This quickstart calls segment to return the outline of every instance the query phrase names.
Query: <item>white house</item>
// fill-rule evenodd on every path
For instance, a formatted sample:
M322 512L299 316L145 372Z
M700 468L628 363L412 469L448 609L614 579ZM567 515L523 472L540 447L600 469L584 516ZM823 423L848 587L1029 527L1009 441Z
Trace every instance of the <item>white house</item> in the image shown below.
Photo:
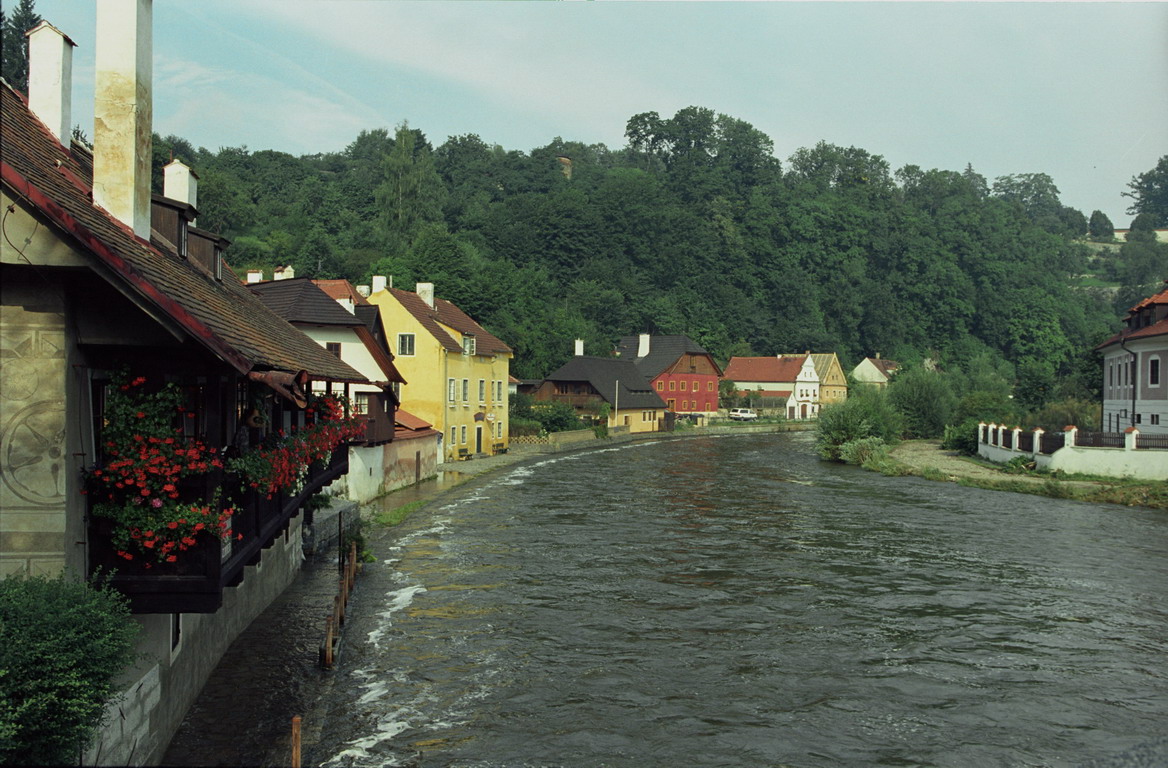
M1168 287L1128 310L1124 329L1096 348L1104 356L1102 429L1106 431L1122 431L1135 425L1144 434L1168 434L1168 297Z

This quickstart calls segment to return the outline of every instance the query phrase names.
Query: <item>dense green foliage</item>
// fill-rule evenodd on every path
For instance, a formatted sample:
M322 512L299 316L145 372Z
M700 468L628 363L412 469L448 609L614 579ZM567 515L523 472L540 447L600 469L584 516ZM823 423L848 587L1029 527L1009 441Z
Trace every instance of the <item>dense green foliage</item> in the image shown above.
M1133 204L1128 208L1128 213L1137 214L1145 214L1150 217L1149 226L1156 228L1168 227L1168 154L1160 158L1155 168L1134 177L1129 184L1129 191L1122 194L1133 199Z
M0 73L7 82L19 91L28 92L28 50L26 33L43 20L35 10L35 0L19 0L14 9L9 6L9 11L0 10Z
M843 447L856 441L872 438L889 445L896 443L904 433L904 416L893 405L886 390L870 386L858 386L853 389L848 399L836 404L825 406L820 412L816 422L817 436L817 450L822 458L837 461L843 460Z
M1013 362L1032 392L1043 396L1062 377L1079 378L1077 353L1102 339L1115 322L1111 295L1073 289L1074 279L1088 271L1087 219L1060 203L1054 182L1043 173L1008 175L990 183L974 171L926 170L909 165L893 173L883 158L858 148L819 143L778 161L771 139L743 121L691 106L666 119L652 112L633 116L627 124L625 148L557 140L525 153L490 145L474 135L454 136L435 149L416 128L364 131L342 152L301 157L243 148L196 149L180 137L155 138L156 167L173 155L196 168L201 178L199 223L234 240L228 258L237 270L291 263L302 276L343 276L364 284L372 274L390 274L399 288L424 279L517 350L512 370L520 377L540 378L568 359L574 337L599 350L630 333L687 333L724 362L732 354L770 354L808 349L837 352L846 369L875 351L897 360L936 359L949 369L964 368L981 355ZM1156 269L1131 267L1122 281L1146 280Z
M85 748L101 723L105 704L115 692L113 681L132 661L133 640L137 629L124 598L111 589L102 589L61 577L53 579L10 576L0 581L0 765L59 765L75 763L80 750Z

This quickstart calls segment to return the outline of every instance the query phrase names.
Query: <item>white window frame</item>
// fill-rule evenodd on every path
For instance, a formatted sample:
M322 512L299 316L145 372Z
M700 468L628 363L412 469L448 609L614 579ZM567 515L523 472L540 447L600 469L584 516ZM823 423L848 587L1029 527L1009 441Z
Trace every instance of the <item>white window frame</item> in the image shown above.
M479 401L480 405L485 404L486 400L486 379L479 379L478 381Z
M467 444L467 426L462 424L461 429L461 444Z
M448 402L452 404L456 402L457 390L456 378L448 378Z
M462 400L464 404L469 404L469 379L463 377L462 382Z
M473 335L464 335L462 340L463 354L468 355L475 355L477 346L476 339Z
M416 338L414 333L400 333L396 335L398 340L397 347L397 352L398 356L411 357L416 355ZM408 339L409 352L404 350L403 345Z
M1148 387L1160 387L1162 376L1162 368L1160 356L1153 356L1149 358L1149 368Z

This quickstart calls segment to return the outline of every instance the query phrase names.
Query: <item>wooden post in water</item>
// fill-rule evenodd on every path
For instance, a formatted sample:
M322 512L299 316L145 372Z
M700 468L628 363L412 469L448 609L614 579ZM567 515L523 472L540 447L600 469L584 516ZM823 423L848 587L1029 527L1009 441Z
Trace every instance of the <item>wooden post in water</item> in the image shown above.
M301 716L297 715L292 718L292 734L291 757L290 764L292 768L301 768Z

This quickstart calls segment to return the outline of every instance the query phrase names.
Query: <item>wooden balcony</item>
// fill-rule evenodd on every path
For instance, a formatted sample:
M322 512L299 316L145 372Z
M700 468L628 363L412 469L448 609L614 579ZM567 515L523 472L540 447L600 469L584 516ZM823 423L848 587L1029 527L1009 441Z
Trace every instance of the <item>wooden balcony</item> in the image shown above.
M133 613L213 613L223 604L223 589L242 583L246 566L258 563L263 551L271 545L311 496L348 471L348 444L342 444L334 450L329 462L311 466L304 488L295 495L276 493L271 498L249 487L240 477L218 470L183 484L182 499L193 502L211 498L216 488L222 488L227 497L238 500L231 522L231 538L223 543L213 535L203 534L195 547L184 552L176 563L151 563L138 559L128 561L117 556L111 541L111 521L90 516L88 545L90 573L112 574L109 583L129 598Z

